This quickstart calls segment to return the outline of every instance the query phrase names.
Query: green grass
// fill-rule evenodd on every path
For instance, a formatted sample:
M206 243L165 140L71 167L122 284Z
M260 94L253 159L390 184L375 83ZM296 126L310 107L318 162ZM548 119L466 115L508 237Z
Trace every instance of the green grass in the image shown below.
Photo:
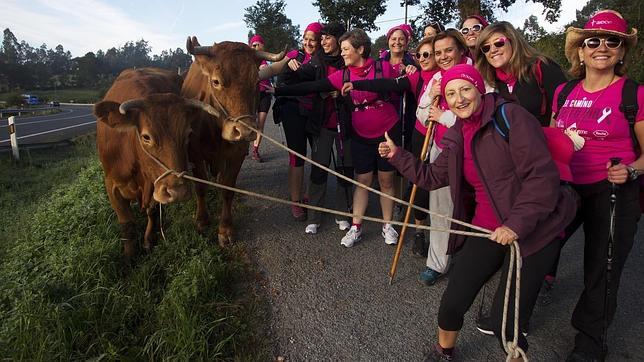
M42 103L47 101L54 100L62 102L69 102L73 100L76 103L94 103L100 100L101 98L100 90L96 89L60 89L56 90L30 90L22 91L20 93L37 95ZM0 101L6 101L9 96L14 93L0 93Z
M161 360L270 360L269 340L265 336L266 304L256 295L251 271L242 246L221 249L195 232L192 216L195 201L164 207L166 241L161 240L151 254L139 257L129 268L121 260L118 223L106 197L102 182L102 171L91 140L71 147L22 153L22 164L17 165L10 161L7 154L0 154L0 302L0 356L7 359L30 360ZM144 219L142 214L138 221L142 233ZM212 209L218 201L211 197L209 204Z

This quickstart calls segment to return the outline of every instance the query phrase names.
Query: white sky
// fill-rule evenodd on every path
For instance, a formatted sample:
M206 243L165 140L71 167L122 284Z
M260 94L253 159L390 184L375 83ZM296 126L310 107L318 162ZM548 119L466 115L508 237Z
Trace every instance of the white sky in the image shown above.
M149 0L145 1L129 0L0 0L0 31L9 28L20 41L24 40L35 48L44 43L51 49L60 44L74 56L81 56L90 51L106 50L112 47L120 47L127 41L147 40L154 54L167 49L184 48L187 36L196 35L202 44L228 40L246 42L248 29L243 19L244 9L255 4L257 0ZM549 31L558 30L575 18L575 10L584 6L587 0L571 1L562 1L563 10L559 22L552 24L547 23L541 14L543 10L541 5L519 0L508 12L496 14L498 19L509 21L521 28L525 19L533 14L538 16L540 24ZM285 13L302 31L308 23L319 20L319 13L309 0L299 1L287 0ZM370 34L373 40L389 28L404 21L404 9L400 5L400 0L388 0L387 12L376 20L380 30ZM420 11L415 7L408 7L409 18L418 15Z

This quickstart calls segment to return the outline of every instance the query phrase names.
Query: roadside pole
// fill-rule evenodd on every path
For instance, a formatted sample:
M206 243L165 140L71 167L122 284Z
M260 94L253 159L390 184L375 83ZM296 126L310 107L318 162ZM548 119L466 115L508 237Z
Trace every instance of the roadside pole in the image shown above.
M8 118L8 129L10 137L10 141L12 148L12 152L13 156L16 161L19 161L19 151L17 141L16 131L14 122L15 120L15 116L12 116Z

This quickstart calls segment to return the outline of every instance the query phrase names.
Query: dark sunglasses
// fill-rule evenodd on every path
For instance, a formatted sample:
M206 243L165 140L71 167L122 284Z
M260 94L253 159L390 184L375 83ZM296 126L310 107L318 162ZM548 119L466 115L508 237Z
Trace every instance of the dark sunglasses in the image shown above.
M416 52L415 57L420 60L421 59L433 57L433 54L434 53L425 51L425 52L421 53L417 53Z
M615 36L610 36L612 37L602 38L594 37L585 39L582 46L587 47L591 49L595 49L601 46L603 42L608 49L615 49L619 48L622 44L622 39Z
M495 48L499 48L503 47L506 43L507 42L509 42L509 39L502 37L503 38L499 38L496 40L491 44L486 44L482 46L481 47L481 51L485 54L489 52L491 48L491 45L494 45Z
M255 43L250 46L254 48L257 47L258 47L262 44L258 43Z
M464 27L460 29L460 31L463 35L467 35L470 31L475 32L477 33L481 31L483 27L481 24L476 24L469 28L465 27Z

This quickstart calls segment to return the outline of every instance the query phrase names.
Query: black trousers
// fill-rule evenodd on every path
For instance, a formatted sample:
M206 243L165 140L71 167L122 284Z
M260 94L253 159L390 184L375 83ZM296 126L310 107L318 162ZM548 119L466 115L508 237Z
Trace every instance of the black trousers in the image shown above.
M617 307L617 294L624 265L633 245L641 212L639 202L639 182L631 182L618 186L615 213L612 270L610 274L610 285L607 285L607 257L609 240L611 184L607 181L602 181L594 184L573 186L581 197L581 206L574 221L567 229L567 235L571 235L582 223L585 236L584 245L584 289L572 315L572 326L579 331L575 339L575 348L602 358L605 353L602 341L606 322L606 328L611 324ZM611 291L606 299L607 286Z
M508 274L510 257L510 248L499 244L488 239L477 237L468 237L463 247L454 257L447 287L441 299L438 316L438 324L441 329L449 331L457 331L462 328L464 316L471 306L483 285L500 269L502 270L500 283L494 297L491 313L495 335L501 341L501 329L506 279ZM521 274L521 281L519 315L519 326L525 325L534 307L543 278L549 269L559 249L559 243L551 242L541 250L523 259ZM514 302L514 277L513 275L506 331L506 337L509 341L513 340ZM519 332L518 344L526 352L528 348L527 339Z
M312 141L311 135L307 133L305 128L307 120L307 116L301 115L299 103L293 100L288 100L282 102L279 108L284 131L287 144L289 148L303 155L307 155L307 141L310 145ZM289 165L292 167L300 167L304 165L304 160L301 158L289 153Z

